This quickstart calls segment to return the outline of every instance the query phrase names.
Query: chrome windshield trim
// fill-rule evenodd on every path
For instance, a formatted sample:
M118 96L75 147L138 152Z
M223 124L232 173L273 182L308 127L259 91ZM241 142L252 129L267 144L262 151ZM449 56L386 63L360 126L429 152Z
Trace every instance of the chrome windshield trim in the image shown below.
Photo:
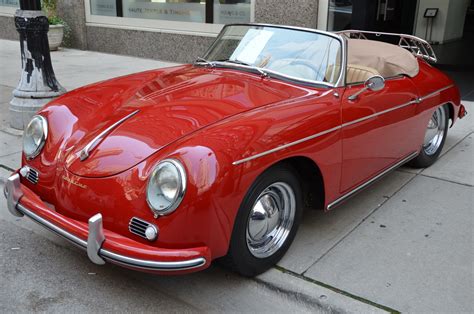
M82 161L86 160L89 156L90 152L102 141L104 137L114 129L121 124L126 120L130 118L139 112L139 110L138 109L133 112L129 114L113 124L103 131L98 135L83 148L80 152L80 160Z
M341 48L341 64L345 65L346 61L346 52L347 40L344 36L331 32L301 27L282 25L277 25L261 23L236 23L232 24L228 24L224 26L219 34L204 55L206 58L199 58L203 60L194 63L201 64L208 64L205 60L219 38L225 28L233 26L264 27L284 29L288 29L298 31L303 31L331 37L339 41ZM237 64L232 64L242 68L255 69L279 76L299 82L325 86L330 87L337 87L344 86L345 82L345 70L346 66L343 66L340 71L338 79L334 85L326 82L303 79L291 76L264 68L250 66L246 66ZM217 66L220 61L206 60Z
M341 35L337 33L315 29L302 27L286 25L279 25L264 23L235 23L231 24L228 24L223 27L234 26L248 26L265 27L269 27L285 29L297 30L302 31L311 32L315 33L329 36L337 39L341 39Z
M321 136L345 127L365 121L370 119L387 113L396 110L400 109L413 104L417 104L426 99L432 97L437 94L454 86L453 84L442 88L428 94L405 103L370 115L351 121L341 124L341 125L315 134L298 140L290 143L285 144L269 150L233 162L232 165L238 165L261 157L278 151L292 146Z
M250 70L255 70L258 72L263 72L269 74L271 74L291 80L300 82L305 83L317 85L322 85L328 87L335 87L335 85L326 82L309 80L296 77L288 75L268 69L254 66L250 66L228 62L222 61L211 61L207 62L199 60L195 62L195 64L210 65L212 67L239 68ZM261 78L269 78L267 76L263 77Z
M329 204L328 203L327 209L330 210L347 199L354 195L361 190L380 178L389 172L395 169L409 161L414 158L418 155L418 152L414 152L409 155L393 165L386 169L381 172L371 179L363 183L345 194Z

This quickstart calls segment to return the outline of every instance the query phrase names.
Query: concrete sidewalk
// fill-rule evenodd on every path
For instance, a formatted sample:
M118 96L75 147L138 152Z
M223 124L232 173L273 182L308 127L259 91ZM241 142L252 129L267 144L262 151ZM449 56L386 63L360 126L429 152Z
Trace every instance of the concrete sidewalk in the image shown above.
M27 219L16 219L8 214L4 201L0 199L0 270L3 275L0 293L0 311L142 311L177 311L300 312L362 312L395 311L424 312L474 312L474 228L473 203L474 181L473 118L471 114L450 129L441 159L433 167L421 171L404 167L390 174L332 212L326 213L311 211L305 212L302 225L292 247L276 268L254 279L246 279L215 266L201 273L177 277L151 276L126 270L110 265L100 267L90 263L85 255L63 240ZM82 85L107 78L172 64L149 60L67 49L52 53L53 63L58 80L69 90ZM18 79L20 63L18 42L0 40L0 190L9 172L4 168L18 168L20 164L21 134L8 128L8 102ZM474 104L465 102L468 111L474 113Z

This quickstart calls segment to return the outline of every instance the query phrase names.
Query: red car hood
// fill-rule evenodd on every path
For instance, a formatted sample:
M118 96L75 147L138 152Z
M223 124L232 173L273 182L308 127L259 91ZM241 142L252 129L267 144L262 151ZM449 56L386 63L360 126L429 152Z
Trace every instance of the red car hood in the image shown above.
M84 134L65 155L65 164L68 170L77 175L88 177L101 177L113 175L129 169L160 149L182 137L228 117L262 106L307 94L308 89L298 88L286 83L261 78L257 75L229 69L216 69L212 70L184 66L177 71L154 77L151 81L141 82L134 96L123 102L99 109L98 111L109 111L105 120L103 112L90 113L99 121L91 130L91 117L86 118L87 126L83 128ZM138 112L107 133L86 159L81 161L79 157L81 150L97 136L112 125L138 109ZM77 123L81 124L81 118Z

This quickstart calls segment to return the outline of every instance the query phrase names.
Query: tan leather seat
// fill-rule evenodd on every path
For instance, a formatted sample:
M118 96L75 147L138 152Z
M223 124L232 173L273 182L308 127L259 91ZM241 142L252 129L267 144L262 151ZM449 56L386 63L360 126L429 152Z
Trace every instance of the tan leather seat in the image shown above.
M352 64L347 65L346 80L346 84L363 83L369 78L375 75L380 75L379 72L372 68L360 65ZM339 75L340 65L336 66L329 66L326 72L326 81L328 82L335 83L334 80ZM334 68L336 71L332 72Z
M364 82L369 78L375 75L380 75L379 72L372 68L360 65L350 64L349 63L347 67L346 78L346 83L349 84Z

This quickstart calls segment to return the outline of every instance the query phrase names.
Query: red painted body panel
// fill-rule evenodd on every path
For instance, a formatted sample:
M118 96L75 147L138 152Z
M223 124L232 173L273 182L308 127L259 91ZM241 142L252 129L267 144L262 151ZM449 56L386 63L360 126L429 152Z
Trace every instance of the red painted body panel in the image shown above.
M351 190L379 172L406 156L410 153L419 150L419 144L409 139L417 128L419 123L415 117L416 104L414 104L378 115L376 114L389 110L394 107L410 102L418 97L415 86L409 77L397 77L385 80L385 88L377 92L368 91L355 100L348 100L348 97L363 88L363 84L348 87L343 95L342 110L343 123L355 123L343 128L343 165L340 192L343 193ZM372 115L372 118L356 123L357 120Z
M451 102L455 118L459 110L459 92L455 86L415 104L357 123L360 118L389 109L453 84L445 75L420 60L420 74L414 78L399 78L387 81L387 88L381 91L363 93L358 101L351 103L346 98L360 87L320 88L303 86L236 70L185 66L135 74L75 90L52 102L39 113L48 119L50 136L41 154L34 160L22 162L39 171L41 180L36 186L22 179L29 192L28 204L36 208L39 200L30 194L36 193L43 201L54 204L56 213L46 213L46 209L39 209L41 215L59 221L58 215L74 221L68 226L84 237L84 222L99 211L104 218L104 226L110 236L103 245L128 253L136 249L136 257L151 257L150 249L156 248L158 256L165 249L191 251L197 248L211 260L226 254L236 214L245 194L258 175L279 161L296 156L309 158L320 170L324 183L324 202L326 206L346 192L412 152L420 149L428 119L438 104ZM147 180L156 163L165 158L175 158L183 162L188 178L188 187L182 203L174 213L154 219L145 197ZM110 133L83 163L78 160L77 153L101 131L138 108L140 112ZM158 241L150 242L128 232L128 223L133 216L155 223L160 230ZM290 146L237 165L232 163L290 143Z

